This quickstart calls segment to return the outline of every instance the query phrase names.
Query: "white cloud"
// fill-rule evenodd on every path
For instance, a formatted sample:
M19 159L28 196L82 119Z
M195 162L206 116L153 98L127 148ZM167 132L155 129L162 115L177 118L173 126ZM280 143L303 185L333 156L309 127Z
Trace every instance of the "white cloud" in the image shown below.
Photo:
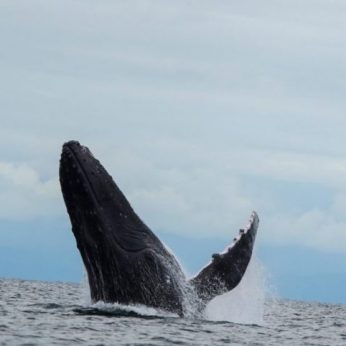
M211 235L231 236L243 223L253 208L262 212L261 233L264 241L293 243L340 250L346 222L343 213L346 190L344 180L346 169L344 131L346 124L345 78L344 15L346 8L344 1L269 1L255 2L178 0L174 1L54 1L30 0L25 7L20 1L1 1L0 39L2 43L0 94L1 112L0 145L2 149L0 169L0 218L25 218L59 214L63 208L57 178L60 144L69 139L77 139L90 146L129 197L141 216L152 228L198 236ZM298 195L305 202L303 207L272 187L279 182L285 192L301 184L315 184L316 189L327 189L330 199L318 208L308 195ZM266 188L255 183L259 179L268 180Z
M279 215L273 215L264 223L268 232L267 236L270 240L272 244L291 245L297 245L311 247L324 251L336 251L345 252L346 230L346 220L344 216L341 217L332 210L311 210L299 215L289 215L285 214Z
M0 214L0 219L23 220L30 218L40 217L47 218L61 213L61 200L58 195L59 189L58 182L56 178L51 179L43 182L36 171L26 165L21 165L17 166L10 163L0 162Z

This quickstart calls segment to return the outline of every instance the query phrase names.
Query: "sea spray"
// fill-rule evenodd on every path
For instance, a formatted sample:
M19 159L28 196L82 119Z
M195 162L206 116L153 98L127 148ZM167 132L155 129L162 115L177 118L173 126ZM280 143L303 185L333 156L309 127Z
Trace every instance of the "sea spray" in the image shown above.
M254 256L250 262L246 272L241 281L240 284L231 291L216 297L211 301L208 304L205 310L205 318L214 321L226 321L245 324L254 324L263 325L264 306L266 294L266 275L263 265Z
M262 264L254 255L239 285L231 291L216 297L208 303L204 311L201 311L201 302L198 298L194 289L185 278L180 271L176 271L176 267L173 263L167 262L167 258L162 258L170 269L172 275L182 294L183 304L183 314L185 318L192 318L205 319L213 321L227 321L237 323L263 325L264 307L265 299L268 293L270 287L267 280L268 276L265 269ZM132 311L138 315L149 316L163 316L170 317L177 316L176 314L139 304L127 305L123 304L98 302L92 303L86 270L80 284L80 304L85 307L88 307L109 313L111 309L116 313L121 311L126 312Z
M89 306L92 304L91 299L90 289L86 270L85 268L83 276L80 283L80 304L85 306Z
M245 324L254 324L263 325L264 305L268 290L267 274L264 267L258 259L253 257L249 264L248 268L239 285L231 291L217 297L208 303L202 315L199 306L199 301L194 290L183 277L180 277L179 273L174 273L183 295L183 303L184 317L191 318L203 318L213 321L226 321ZM132 311L140 315L163 316L178 316L175 314L142 305L129 305L114 303L107 303L101 302L91 303L90 290L86 272L80 284L80 304L86 307L91 307L101 311L103 310L108 311L113 309L116 311ZM174 265L170 268L174 272Z

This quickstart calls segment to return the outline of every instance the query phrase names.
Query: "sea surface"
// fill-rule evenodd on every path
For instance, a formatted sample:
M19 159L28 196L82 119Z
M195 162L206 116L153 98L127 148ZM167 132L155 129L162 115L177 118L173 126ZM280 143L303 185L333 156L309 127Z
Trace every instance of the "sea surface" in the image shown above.
M88 289L85 283L77 284L53 282L28 281L13 279L0 279L0 345L147 345L329 345L346 345L346 306L292 301L268 298L260 285L257 277L251 274L231 293L214 300L208 306L203 319L184 318L143 306L125 306L101 303L91 304L88 297ZM252 273L258 272L253 266Z

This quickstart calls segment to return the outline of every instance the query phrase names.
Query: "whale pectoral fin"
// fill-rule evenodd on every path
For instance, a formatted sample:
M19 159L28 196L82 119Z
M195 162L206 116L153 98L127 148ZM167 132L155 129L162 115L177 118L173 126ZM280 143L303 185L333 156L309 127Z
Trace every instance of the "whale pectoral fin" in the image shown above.
M238 285L242 278L250 261L259 222L259 219L255 211L253 212L248 225L245 229L240 229L238 237L234 239L232 244L222 253L218 254L213 254L211 263L202 269L190 282L195 287L198 297L205 303L217 296L231 290Z

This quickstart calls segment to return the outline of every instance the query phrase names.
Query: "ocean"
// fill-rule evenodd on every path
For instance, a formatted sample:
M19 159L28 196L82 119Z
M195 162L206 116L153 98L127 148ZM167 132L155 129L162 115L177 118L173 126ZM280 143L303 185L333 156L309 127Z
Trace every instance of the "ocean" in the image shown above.
M90 303L86 282L79 284L56 282L30 281L14 279L0 279L0 345L71 345L75 344L92 345L329 345L346 345L346 306L326 304L314 302L301 302L269 298L263 284L258 266L251 265L241 284L233 291L212 301L208 306L203 319L181 318L169 313L142 306L124 306L116 304Z

